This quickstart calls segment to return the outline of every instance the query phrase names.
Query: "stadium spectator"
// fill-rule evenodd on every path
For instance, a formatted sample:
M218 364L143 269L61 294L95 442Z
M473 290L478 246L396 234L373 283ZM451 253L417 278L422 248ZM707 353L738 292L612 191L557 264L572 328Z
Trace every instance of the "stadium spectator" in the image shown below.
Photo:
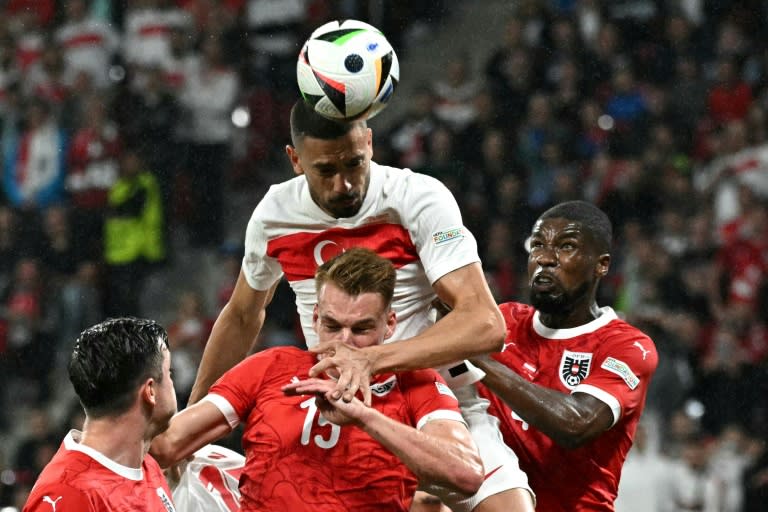
M24 507L24 512L49 511L53 508L100 511L128 509L138 511L168 512L174 510L168 485L157 463L147 452L152 439L167 428L172 415L176 412L176 401L170 369L170 356L166 332L154 322L135 318L119 318L105 321L82 332L74 344L69 368L70 380L87 414L82 432L73 429L67 434L53 458L41 474Z
M66 82L65 69L62 49L55 41L50 40L41 42L40 57L30 65L25 78L22 82L25 97L36 97L48 102L58 108L62 108L69 93L69 87L71 83Z
M67 137L58 126L56 119L52 116L50 106L43 101L35 100L26 105L24 117L25 126L20 130L10 129L2 141L4 157L3 184L6 197L14 207L23 210L29 221L43 209L61 199L63 195L68 143Z
M101 245L104 217L107 205L108 192L118 179L118 168L123 142L117 126L107 115L106 98L97 95L87 98L79 117L78 128L74 134L69 150L66 186L72 206L73 223L78 233L85 239L86 253L94 259L101 254Z
M223 185L225 178L225 169L228 162L228 149L233 127L231 119L232 110L240 92L239 77L226 62L221 43L217 38L203 36L200 56L195 61L180 93L180 102L186 113L181 122L189 123L189 152L185 167L194 186L190 188L193 195L189 223L191 242L197 246L216 246L221 242L222 232L221 226L223 202Z
M199 293L192 291L186 291L179 295L176 314L168 328L169 345L173 353L174 378L178 403L183 405L187 403L194 381L197 368L203 349L213 326L213 320L205 316L203 299Z
M124 28L123 57L127 63L140 66L165 64L170 57L170 35L173 30L186 28L192 23L189 15L182 9L163 0L143 0L136 2L131 2L124 18Z
M153 441L151 452L163 466L173 464L244 423L243 445L247 456L244 472L240 480L241 505L244 510L270 509L311 510L408 510L418 481L436 482L467 495L479 489L483 475L479 455L458 409L458 402L434 369L381 374L374 382L374 397L369 408L356 398L349 402L333 396L333 380L306 378L317 357L313 354L296 348L274 348L247 358L222 376L212 387L204 399L174 417L168 430ZM311 322L320 342L336 341L360 348L379 345L395 333L396 316L391 304L395 289L396 271L391 262L366 249L351 249L319 266L316 273L317 302Z
M724 124L730 121L743 119L746 115L753 100L752 92L748 84L740 78L737 64L732 58L724 57L717 63L717 82L710 90L708 94L708 111L715 123Z
M659 488L663 481L668 477L667 472L668 462L659 452L657 442L649 438L648 422L641 420L636 430L632 446L623 465L615 507L616 512L660 512L660 507L656 495Z
M107 266L107 279L108 283L106 313L111 316L125 314L139 314L139 299L145 279L152 266L162 262L167 254L163 235L163 205L155 176L146 168L135 150L126 149L120 160L119 178L109 191L107 213L104 225L104 261Z
M86 74L98 89L104 89L110 84L109 69L120 44L120 36L104 21L92 16L88 12L89 0L73 0L65 2L65 22L55 31L55 41L63 48L67 82L72 84L80 73Z
M449 126L454 133L461 132L477 115L474 105L474 99L479 93L482 86L471 68L469 56L465 54L457 53L451 56L445 68L445 76L436 79L433 88L435 100L434 111L436 117L442 122Z
M427 86L419 86L413 93L409 106L402 118L395 121L388 134L389 144L395 152L394 161L406 168L418 168L426 163L428 156L428 139L430 134L440 126L433 109L435 102L435 96Z

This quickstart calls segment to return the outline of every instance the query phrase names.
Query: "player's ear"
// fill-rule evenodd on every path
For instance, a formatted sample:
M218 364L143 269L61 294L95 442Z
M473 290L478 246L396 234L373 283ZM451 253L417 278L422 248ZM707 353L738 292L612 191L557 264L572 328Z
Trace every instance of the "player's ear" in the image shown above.
M315 304L313 309L312 324L315 331L317 332L317 324L319 316L318 311L318 306L319 305Z
M394 334L396 327L397 323L395 311L391 308L388 313L387 322L387 328L385 332L384 339L388 339Z
M286 145L285 150L291 164L296 175L300 175L304 174L303 168L301 166L298 153L295 147L291 145Z
M608 273L610 265L610 258L611 260L610 254L602 254L598 257L596 265L596 273L598 278L602 278Z
M157 383L154 378L149 378L144 381L140 393L142 401L154 406L156 404L158 393Z
M373 152L372 133L372 129L367 127L366 128L366 142L367 150L369 153L369 158L373 158Z

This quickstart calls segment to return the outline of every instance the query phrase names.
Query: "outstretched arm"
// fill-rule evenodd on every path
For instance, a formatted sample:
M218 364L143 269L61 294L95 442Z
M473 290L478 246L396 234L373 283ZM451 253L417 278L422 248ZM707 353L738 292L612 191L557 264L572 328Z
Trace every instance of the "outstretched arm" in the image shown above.
M206 395L211 385L225 372L244 359L251 349L264 323L267 306L271 300L276 286L264 291L253 290L247 282L241 270L232 296L217 318L205 348L195 381L189 399L189 404L193 404Z
M505 324L488 287L480 263L474 263L450 272L434 283L434 288L439 298L452 309L446 316L420 334L410 339L358 349L339 343L320 344L310 350L328 355L309 372L316 377L329 368L337 368L340 375L335 393L343 394L345 400L350 400L358 390L362 391L365 403L370 403L369 379L371 375L391 371L398 371L436 367L457 362L470 357L499 350L505 334Z
M611 427L614 419L609 405L586 393L566 394L531 383L504 365L487 356L470 359L472 362L486 373L483 383L509 406L515 413L559 444L567 448L577 448L589 442Z
M331 398L335 383L322 379L309 379L287 385L282 389L289 394L316 394L318 408L326 419L336 424L353 424L361 428L399 458L420 480L444 486L458 492L470 495L475 493L482 483L484 475L483 466L476 447L466 426L462 422L442 419L429 421L419 430L388 417L377 410L366 406L356 398L349 402Z
M189 407L180 412L173 417L167 430L153 439L150 448L150 453L158 462L161 467L165 468L185 459L204 446L230 433L232 429L223 413L212 403L206 400Z

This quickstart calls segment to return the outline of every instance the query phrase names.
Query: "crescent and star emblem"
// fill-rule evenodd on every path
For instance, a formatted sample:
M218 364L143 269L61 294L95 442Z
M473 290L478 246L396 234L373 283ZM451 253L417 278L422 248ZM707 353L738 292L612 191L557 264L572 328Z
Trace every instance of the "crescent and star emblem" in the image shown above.
M314 257L315 261L318 266L322 265L324 262L322 255L322 252L325 247L329 245L334 245L338 246L338 243L328 240L323 240L316 245L313 252Z

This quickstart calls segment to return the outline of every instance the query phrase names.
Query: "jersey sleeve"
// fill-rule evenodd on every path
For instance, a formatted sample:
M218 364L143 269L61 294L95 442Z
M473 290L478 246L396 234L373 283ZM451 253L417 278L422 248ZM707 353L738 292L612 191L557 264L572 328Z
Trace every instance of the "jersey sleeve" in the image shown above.
M213 403L224 415L232 428L246 419L250 412L256 405L256 401L267 371L271 363L269 357L273 350L267 350L250 356L222 375L211 387L208 394L204 399Z
M459 208L453 195L440 181L425 175L414 173L407 180L402 204L407 205L404 214L403 224L408 227L420 257L428 280L432 284L446 274L471 263L480 262L476 241L472 233L464 226Z
M435 420L451 420L465 423L460 412L458 402L455 396L439 374L433 370L420 370L407 373L401 381L404 396L406 401L413 425L420 430L427 422Z
M264 209L269 207L270 198L269 193L259 204L254 211L246 228L244 256L242 266L244 277L252 289L261 291L267 290L283 276L282 269L277 259L267 256L267 240L264 228L264 221L262 213Z
M70 486L65 483L52 483L39 487L34 488L21 512L50 512L54 510L57 512L100 512L91 501L88 495L81 490Z
M625 334L619 343L610 343L610 347L595 353L594 365L588 377L573 389L572 393L587 393L604 402L611 408L614 417L613 426L623 417L627 416L643 405L649 384L658 362L658 358L655 346L652 340L638 331L636 335Z

